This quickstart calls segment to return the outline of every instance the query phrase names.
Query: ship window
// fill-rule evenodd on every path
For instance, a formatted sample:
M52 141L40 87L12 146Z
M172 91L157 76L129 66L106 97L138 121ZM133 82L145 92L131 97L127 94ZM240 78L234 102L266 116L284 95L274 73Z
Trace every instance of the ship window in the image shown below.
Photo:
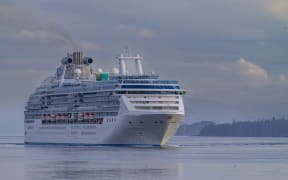
M140 110L149 110L150 108L150 106L135 106L135 109Z
M156 84L178 84L178 82L174 80L123 80L123 81L121 80L118 82L122 83L120 82L125 83L141 83L145 84L143 83L149 84L147 83Z
M151 110L149 109L156 110L179 110L179 107L177 106L135 106L135 109L140 110Z
M185 91L128 91L128 94L185 94ZM126 93L122 93L126 91L116 91L117 94L124 94Z
M89 119L77 119L77 117L75 116L76 119L72 120L73 119L67 120L41 120L42 124L102 124L104 119L101 117Z
M133 89L139 89L137 88L144 89L180 89L180 87L178 86L171 86L155 85L122 85L122 88Z
M28 123L34 123L34 120L26 120L23 122Z

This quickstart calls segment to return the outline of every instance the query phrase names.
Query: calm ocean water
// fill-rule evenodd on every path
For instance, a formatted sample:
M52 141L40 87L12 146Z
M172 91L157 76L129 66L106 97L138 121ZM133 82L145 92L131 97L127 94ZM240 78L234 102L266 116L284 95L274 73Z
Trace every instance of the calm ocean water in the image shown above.
M125 147L90 147L56 146L31 146L23 145L23 137L0 137L0 180L21 179L29 180L56 179L67 179L71 180L78 179L108 179L127 180L131 179L144 180L170 180L174 179L193 180L280 180L286 180L288 177L288 138L217 138L195 137L176 137L172 139L167 147L161 148Z

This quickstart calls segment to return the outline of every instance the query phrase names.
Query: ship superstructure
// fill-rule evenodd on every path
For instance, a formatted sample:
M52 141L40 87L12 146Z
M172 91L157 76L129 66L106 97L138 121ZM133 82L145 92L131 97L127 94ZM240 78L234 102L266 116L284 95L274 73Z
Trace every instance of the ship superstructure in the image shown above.
M140 55L132 56L130 53L118 56L120 72L115 71L110 73L99 71L95 73L92 68L93 59L89 57L83 57L83 52L73 52L61 60L61 66L57 68L55 76L48 77L34 93L30 95L25 112L25 144L58 144L81 145L163 145L172 137L179 126L184 115L184 109L182 97L185 92L175 80L160 80L157 75L143 73L141 62L142 58ZM135 61L135 72L130 74L127 70L126 61Z

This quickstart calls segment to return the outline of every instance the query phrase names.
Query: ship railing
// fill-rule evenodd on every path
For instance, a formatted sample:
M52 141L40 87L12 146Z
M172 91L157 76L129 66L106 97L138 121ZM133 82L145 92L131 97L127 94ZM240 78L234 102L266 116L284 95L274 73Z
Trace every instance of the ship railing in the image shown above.
M110 76L111 81L112 80L118 80L133 79L158 79L159 75L144 74L142 75L122 75L112 76L114 75Z
M164 85L168 84L179 85L178 82L179 81L173 80L155 80L149 79L143 80L139 79L135 80L136 79L132 79L126 80L128 79L122 80L122 79L117 81L120 83L131 84L139 83L140 84L166 84Z

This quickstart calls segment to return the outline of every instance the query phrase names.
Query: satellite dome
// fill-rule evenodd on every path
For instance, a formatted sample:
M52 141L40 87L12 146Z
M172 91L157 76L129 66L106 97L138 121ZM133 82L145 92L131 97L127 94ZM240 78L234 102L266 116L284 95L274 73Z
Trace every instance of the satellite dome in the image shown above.
M97 73L102 73L104 71L100 68L99 67L97 71L99 72Z
M112 71L113 74L118 75L119 73L119 69L117 68L113 68Z
M80 77L82 73L81 69L78 69L78 68L74 70L74 75L75 73L77 79L78 78Z

